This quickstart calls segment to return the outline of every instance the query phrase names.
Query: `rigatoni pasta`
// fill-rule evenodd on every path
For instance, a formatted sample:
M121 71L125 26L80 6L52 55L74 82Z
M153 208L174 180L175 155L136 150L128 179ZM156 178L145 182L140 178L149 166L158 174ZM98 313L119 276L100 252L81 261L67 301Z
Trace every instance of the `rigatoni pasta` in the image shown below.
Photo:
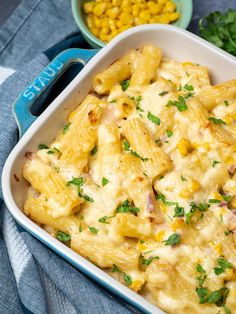
M23 209L26 215L56 238L124 284L170 314L223 314L236 313L236 113L236 79L212 87L206 67L188 61L180 62L163 58L161 50L153 45L147 45L140 49L131 51L94 77L92 94L87 95L84 100L69 116L64 127L52 144L39 143L39 149L34 153L27 151L23 174L30 186Z

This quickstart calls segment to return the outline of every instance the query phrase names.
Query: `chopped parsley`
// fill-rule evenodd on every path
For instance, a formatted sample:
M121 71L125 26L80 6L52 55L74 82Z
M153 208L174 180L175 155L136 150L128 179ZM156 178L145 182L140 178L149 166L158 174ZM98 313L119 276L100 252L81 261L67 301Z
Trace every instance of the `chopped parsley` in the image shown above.
M196 290L197 293L199 298L199 303L202 304L206 303L210 304L214 304L219 307L225 307L226 300L229 294L230 289L226 287L222 287L221 289L211 292L209 292L208 288L204 287L200 287L196 288Z
M202 216L200 218L204 217L203 216L203 212L207 211L207 209L208 209L210 205L206 203L201 203L197 204L193 202L191 202L190 205L190 211L186 214L186 218L185 223L189 225L191 224L191 219L195 214L197 211L198 209L201 213L202 211Z
M213 123L218 125L222 124L226 125L226 124L222 119L214 118L216 117L211 117L207 119L212 122L213 122Z
M214 166L218 164L222 162L214 160L212 164L212 167L216 167Z
M91 156L95 155L97 153L98 149L97 145L95 146L94 147L91 151Z
M197 278L196 276L196 280L198 280L200 288L201 287L202 287L207 277L205 269L203 268L201 264L197 264L196 269L199 274L200 274Z
M147 258L147 259L142 256L141 259L141 261L142 265L146 266L150 265L153 260L158 259L159 259L159 256L153 256L149 258Z
M48 151L47 154L61 153L60 152L60 150L55 147L54 147Z
M128 141L124 141L123 144L124 150L129 152L134 156L141 159L143 161L147 161L148 159L149 158L144 158L140 156L137 152L130 149L130 143L129 145Z
M215 199L209 199L208 203L209 202L211 204L217 204L221 203L221 200Z
M163 241L165 244L165 245L169 245L174 246L179 244L180 242L180 235L177 233L173 233L175 234L170 235L168 239Z
M148 110L148 115L147 116L148 120L149 120L155 124L158 125L160 125L161 120L156 116L154 115L149 111Z
M223 257L219 257L217 260L218 264L221 267L215 267L214 270L216 275L218 275L222 273L227 269L232 269L233 267L233 266L230 262L226 261Z
M163 96L169 93L168 91L161 91L163 92L159 93L159 96Z
M70 184L77 186L78 191L78 195L79 197L84 199L85 200L90 202L94 202L94 201L91 197L86 194L83 194L82 189L82 187L85 182L84 178L82 177L78 177L80 178L74 178L66 184L68 185L72 185Z
M117 207L116 212L119 213L131 213L135 215L136 217L137 215L137 213L141 210L137 207L132 206L129 200L125 200L121 205Z
M116 216L114 215L110 216L105 216L101 217L98 221L101 223L110 224L107 220Z
M141 111L139 112L144 112L144 111L140 106L141 100L142 102L142 96L140 95L136 97L132 97L132 98L134 101L136 106L136 110Z
M39 144L38 147L38 149L41 149L39 150L44 149L49 149L49 147L47 145L43 144Z
M166 133L168 137L169 137L173 136L173 132L169 130L166 130Z
M229 104L227 100L224 100L224 104L225 106L229 106Z
M192 85L186 84L185 83L184 88L185 90L189 91L193 91L194 89Z
M222 193L222 197L224 201L229 202L232 200L232 196L230 195L223 195Z
M123 91L126 91L128 88L130 84L130 80L125 80L120 83L120 84L122 88Z
M108 184L109 182L109 180L107 178L103 177L102 180L102 186L104 186Z
M178 99L178 101L174 101L170 100L169 101L167 104L167 106L174 106L181 112L186 111L188 108L184 97L183 96L179 96Z
M174 202L166 200L166 198L164 194L159 193L156 195L156 199L162 201L165 205L170 206L174 205L178 205L178 203L176 202Z
M132 284L132 280L131 276L128 275L120 270L117 265L113 264L113 267L112 272L116 272L122 274L124 279L124 281L128 287L129 286Z
M61 231L58 231L56 235L56 238L62 242L66 242L70 240L71 238L72 237L68 234Z
M67 123L67 125L66 123L63 129L63 134L66 134L68 131L71 123Z
M99 229L94 228L96 227L89 227L89 231L94 234L97 234L99 230Z
M187 179L181 175L181 180L182 182L187 181Z
M116 103L117 100L116 99L112 99L110 103Z
M184 212L185 214L184 209L183 207L179 207L177 204L176 207L174 209L175 213L173 217L184 217Z
M227 236L231 234L233 232L231 231L227 231L229 230L225 231L224 230L224 235Z
M185 94L184 97L186 99L188 99L194 95L194 93L190 92L189 92Z

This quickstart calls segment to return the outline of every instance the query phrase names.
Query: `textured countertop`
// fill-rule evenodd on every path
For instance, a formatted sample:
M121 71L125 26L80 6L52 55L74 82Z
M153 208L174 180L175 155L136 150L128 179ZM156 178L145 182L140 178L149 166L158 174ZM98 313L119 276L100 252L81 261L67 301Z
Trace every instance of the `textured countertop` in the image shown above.
M236 0L193 0L193 5L194 9L193 14L192 21L188 29L193 32L197 33L198 27L197 28L199 18L210 13L211 12L215 10L218 10L223 11L229 8L233 8L236 9ZM0 26L2 25L11 14L17 6L21 1L22 0L0 0ZM49 0L43 0L46 1L51 1ZM64 0L67 1L71 1L69 0ZM190 0L186 0L184 1L188 1Z

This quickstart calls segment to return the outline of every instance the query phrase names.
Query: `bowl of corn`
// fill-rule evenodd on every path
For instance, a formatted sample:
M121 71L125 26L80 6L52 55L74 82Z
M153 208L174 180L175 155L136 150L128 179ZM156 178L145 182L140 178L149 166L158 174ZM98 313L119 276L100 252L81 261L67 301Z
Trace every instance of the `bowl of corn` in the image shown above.
M165 24L172 24L184 29L187 28L191 20L192 14L192 0L72 0L72 9L75 20L82 34L86 40L92 47L97 48L103 47L111 40L120 33L134 26L145 24L154 24L158 23Z

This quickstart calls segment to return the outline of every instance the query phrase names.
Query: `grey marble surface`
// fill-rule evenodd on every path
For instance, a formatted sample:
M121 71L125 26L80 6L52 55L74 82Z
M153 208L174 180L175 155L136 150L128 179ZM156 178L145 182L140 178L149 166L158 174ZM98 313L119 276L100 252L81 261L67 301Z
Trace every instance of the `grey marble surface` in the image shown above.
M236 0L193 0L193 7L194 7L192 20L190 25L188 29L193 32L198 33L198 21L202 16L206 15L215 10L218 10L223 11L229 8L233 8L236 9ZM17 6L22 0L0 0L0 26L2 25L11 14ZM49 0L43 0L46 1L51 1ZM67 1L71 1L69 0L64 0ZM184 1L188 1L190 0L186 0Z

